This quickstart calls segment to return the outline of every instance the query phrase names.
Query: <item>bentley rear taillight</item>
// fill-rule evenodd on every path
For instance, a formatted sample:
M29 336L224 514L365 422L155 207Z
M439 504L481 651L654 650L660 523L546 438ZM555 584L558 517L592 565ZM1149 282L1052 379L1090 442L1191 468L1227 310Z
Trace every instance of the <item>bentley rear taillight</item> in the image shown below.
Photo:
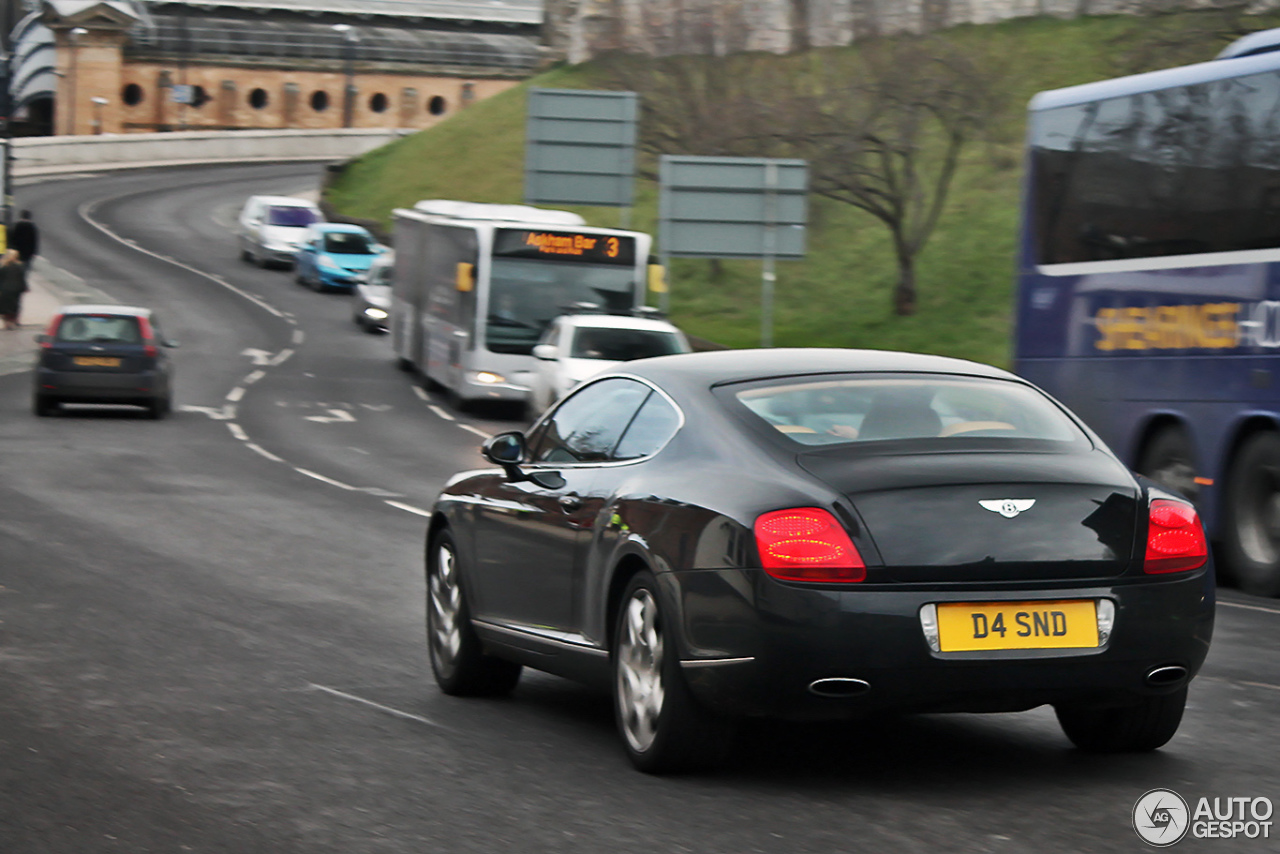
M1156 499L1151 502L1149 514L1149 525L1144 565L1144 573L1155 574L1194 570L1207 563L1208 553L1207 539L1197 513L1191 505L1169 499Z
M859 582L866 578L865 564L846 531L829 511L819 508L808 507L782 510L762 514L755 522L754 533L763 568L773 577L789 581L825 582Z

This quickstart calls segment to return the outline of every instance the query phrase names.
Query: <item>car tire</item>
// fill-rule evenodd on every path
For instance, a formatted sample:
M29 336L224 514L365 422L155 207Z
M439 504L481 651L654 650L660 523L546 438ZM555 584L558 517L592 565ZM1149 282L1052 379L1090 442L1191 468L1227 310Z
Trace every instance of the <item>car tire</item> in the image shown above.
M1194 453L1190 438L1181 426L1167 426L1159 430L1144 447L1137 469L1139 473L1192 501L1197 499L1199 488L1195 481L1196 473Z
M252 262L252 257L247 249L242 248L240 254L240 260L247 263Z
M1229 573L1242 590L1255 595L1274 596L1280 593L1280 433L1262 432L1248 437L1240 447L1230 466L1225 492L1225 513L1221 528L1224 555Z
M156 397L147 403L147 408L149 417L154 420L161 420L167 416L171 410L171 402L169 396L166 395L161 397Z
M655 774L708 769L720 764L727 755L733 733L729 722L701 707L693 696L683 676L676 647L666 621L655 576L646 569L633 576L621 599L614 633L612 690L617 727L630 761L640 771Z
M40 394L36 394L33 398L33 412L36 416L43 417L47 417L53 415L59 410L60 406L58 401L46 395Z
M1147 752L1160 748L1174 736L1181 722L1187 698L1187 687L1183 687L1171 693L1143 698L1140 703L1118 707L1100 708L1066 705L1055 706L1056 715L1065 734L1079 750L1095 753Z
M462 581L462 568L453 537L448 530L442 530L432 538L428 547L426 620L429 654L435 680L444 693L455 696L498 696L510 693L518 682L522 669L521 665L484 654L481 643L472 626Z

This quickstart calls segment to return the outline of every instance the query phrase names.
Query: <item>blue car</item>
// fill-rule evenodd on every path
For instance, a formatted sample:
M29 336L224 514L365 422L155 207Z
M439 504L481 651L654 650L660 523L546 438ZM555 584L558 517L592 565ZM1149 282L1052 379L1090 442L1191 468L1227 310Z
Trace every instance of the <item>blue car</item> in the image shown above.
M353 290L358 282L363 281L372 262L385 250L368 231L360 226L336 223L317 223L308 227L306 234L295 256L295 275L297 282L317 290Z

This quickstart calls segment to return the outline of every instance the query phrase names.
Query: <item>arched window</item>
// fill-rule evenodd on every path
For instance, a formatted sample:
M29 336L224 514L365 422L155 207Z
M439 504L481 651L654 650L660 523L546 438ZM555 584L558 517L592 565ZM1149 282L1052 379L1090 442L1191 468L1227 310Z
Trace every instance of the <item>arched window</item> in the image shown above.
M326 91L322 90L315 90L310 97L310 105L314 112L324 112L329 106L329 97Z
M139 84L131 83L125 86L122 91L122 101L128 106L136 106L142 103L145 99L145 92Z
M445 99L441 96L436 95L430 98L428 102L428 112L432 115L437 116L442 115L446 112L447 106Z
M248 103L255 109L262 109L266 107L269 102L269 97L267 91L262 88L255 88L250 93L248 97Z
M384 93L377 93L371 96L369 103L369 107L372 112L379 113L386 111L389 105L389 99Z

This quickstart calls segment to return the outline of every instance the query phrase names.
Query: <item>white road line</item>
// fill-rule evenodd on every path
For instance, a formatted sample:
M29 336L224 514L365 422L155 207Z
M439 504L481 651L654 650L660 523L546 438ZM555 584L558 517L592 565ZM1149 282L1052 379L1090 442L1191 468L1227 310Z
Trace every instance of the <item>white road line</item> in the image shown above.
M1274 685L1267 683L1263 683L1247 681L1242 681L1241 684L1253 687L1257 687L1280 691L1280 685Z
M272 314L283 319L285 314L269 303L220 278L194 267L134 244L95 219L92 214L98 205L110 199L99 199L85 202L79 208L79 214L82 219L109 237L136 251L166 262L217 283Z
M246 442L246 447L257 453L265 458L274 462L281 463L286 462L281 457L277 456L254 443L250 442Z
M243 442L248 442L248 436L239 424L232 422L228 422L227 425L230 431L235 438Z
M457 419L452 415L437 405L432 404L428 406L431 411L441 418L447 421L454 421Z
M1280 609L1269 608L1253 605L1241 603L1219 600L1217 604L1224 606L1257 611L1275 614L1280 614Z
M356 488L351 486L317 473L295 466L294 470L299 473L331 485L353 492Z
M230 391L226 396L226 400L233 402L237 402L241 400L246 392L245 388L241 386L237 386Z
M371 707L396 717L421 723L435 728L448 729L441 725L424 717L406 712L342 691L313 683L308 683L311 689L322 691L334 696Z
M412 385L411 387L416 396L418 396L421 400L425 401L429 401L430 399L423 389L416 385Z
M249 374L242 380L242 384L246 386L254 384L266 376L266 372L261 370L255 370Z
M294 329L292 336L292 343L296 346L301 345L305 339L305 335L302 329Z
M295 352L293 349L287 348L280 351L268 364L271 366L278 366L290 358Z
M383 502L395 508L424 517L430 518L432 514L428 511L423 510L414 506L391 500Z
M458 423L458 426L463 429L473 433L485 439L492 438L491 434L484 431L471 425L463 423Z

